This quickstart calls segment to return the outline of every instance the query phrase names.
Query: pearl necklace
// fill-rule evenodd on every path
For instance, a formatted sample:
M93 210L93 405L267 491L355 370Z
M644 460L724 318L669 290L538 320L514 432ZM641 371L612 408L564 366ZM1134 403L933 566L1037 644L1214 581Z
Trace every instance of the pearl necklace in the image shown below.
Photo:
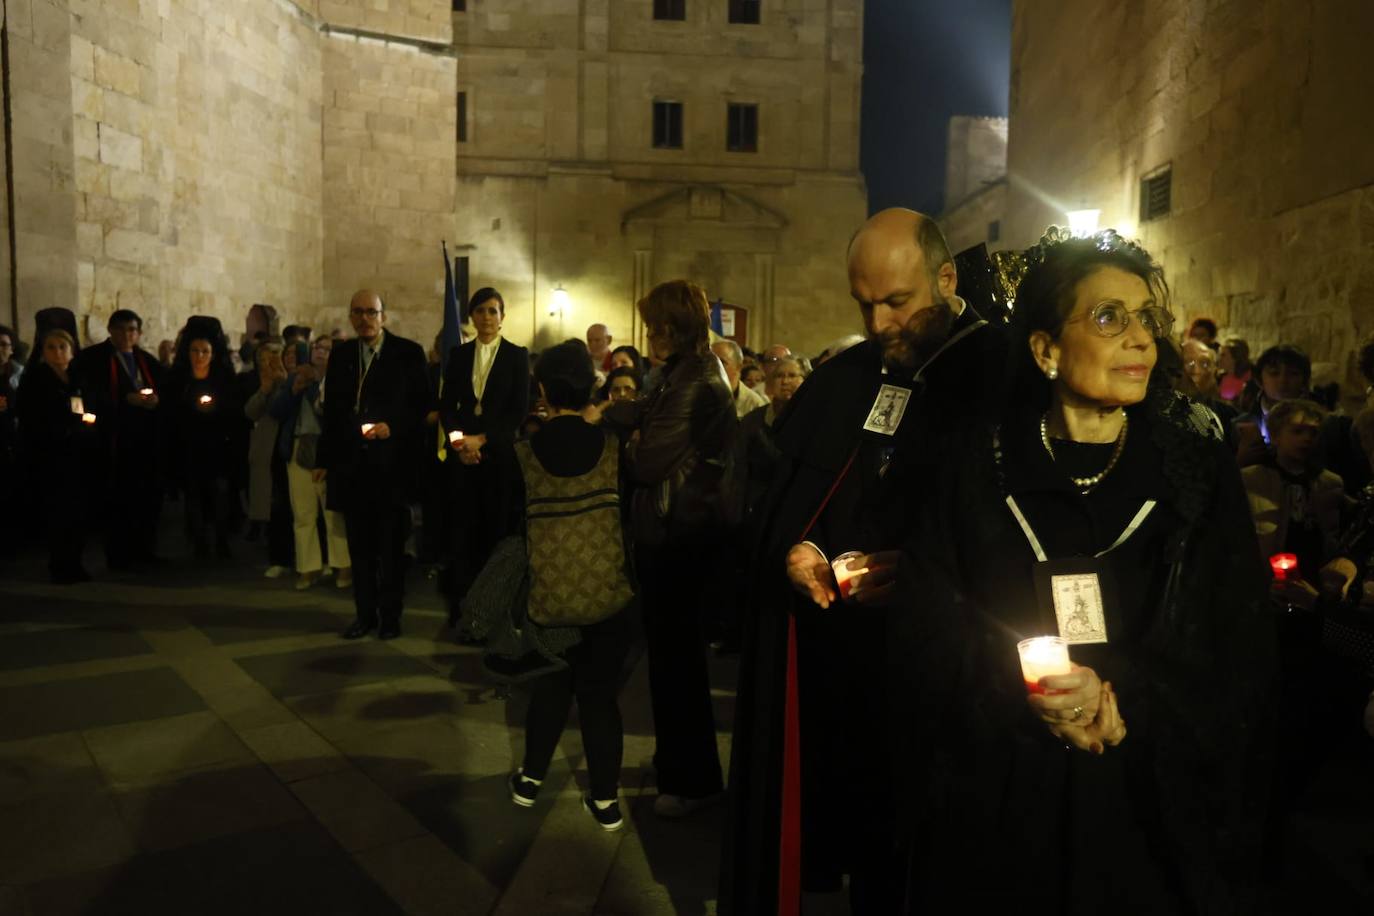
M1083 495L1087 495L1101 483L1115 467L1118 462L1123 451L1127 436L1128 418L1124 413L1122 426L1115 443L1115 447L1107 465L1099 474L1085 478L1071 477L1072 482L1078 487ZM1040 424L1040 431L1042 443L1052 461L1056 459L1048 432L1047 421L1048 413L1042 417Z

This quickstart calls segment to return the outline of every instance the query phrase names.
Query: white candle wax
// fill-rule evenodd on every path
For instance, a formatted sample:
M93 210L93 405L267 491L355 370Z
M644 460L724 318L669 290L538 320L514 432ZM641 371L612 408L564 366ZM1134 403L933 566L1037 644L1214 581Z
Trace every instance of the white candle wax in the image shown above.
M868 567L861 565L864 554L858 551L850 551L841 554L832 561L832 568L840 594L841 598L848 599L850 592L850 581L855 577L868 572Z
M363 435L367 435L369 433L374 429L375 425L374 423L362 423L361 426L361 431Z
M88 425L94 424L97 418L95 414L91 413L83 413L81 418L82 422Z
M455 429L448 434L449 441L456 447L461 447L465 437L463 432Z
M199 403L202 405L208 405L212 403L213 399L211 395L206 394L199 397Z
M1038 693L1041 689L1039 682L1042 677L1072 673L1072 669L1067 642L1060 637L1044 636L1023 640L1017 644L1024 679L1028 689Z
M139 392L140 395L144 397L149 397L153 395L154 391L152 388L142 388Z

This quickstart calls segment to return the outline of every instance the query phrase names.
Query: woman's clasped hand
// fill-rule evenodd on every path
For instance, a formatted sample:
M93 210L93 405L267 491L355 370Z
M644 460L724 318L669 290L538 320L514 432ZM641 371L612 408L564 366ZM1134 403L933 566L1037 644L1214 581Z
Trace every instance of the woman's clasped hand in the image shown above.
M1118 746L1124 739L1128 730L1119 710L1118 699L1109 682L1103 682L1094 670L1087 667L1075 666L1070 674L1045 676L1039 682L1045 693L1029 693L1027 701L1032 710L1054 736L1065 742L1066 746L1101 755L1107 746Z

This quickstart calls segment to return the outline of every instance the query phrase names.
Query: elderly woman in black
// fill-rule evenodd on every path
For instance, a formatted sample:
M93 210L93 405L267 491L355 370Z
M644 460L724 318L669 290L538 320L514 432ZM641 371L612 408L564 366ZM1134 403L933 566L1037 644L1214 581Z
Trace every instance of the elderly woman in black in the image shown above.
M224 337L214 326L192 319L181 335L173 368L168 373L163 409L167 414L171 473L185 494L185 525L188 538L197 557L209 557L212 536L219 557L229 557L228 529L231 462L230 442L240 421L242 410Z
M903 559L902 611L916 616L918 634L899 661L916 674L914 694L895 698L925 750L907 777L921 784L922 804L913 814L907 909L913 912L998 909L1023 913L1211 913L1244 911L1243 897L1253 878L1265 790L1261 765L1262 711L1273 675L1273 625L1266 606L1267 572L1258 556L1244 492L1231 456L1193 422L1186 399L1150 383L1157 343L1172 326L1162 272L1143 249L1109 231L1077 240L1053 232L1028 254L1032 265L1018 289L1012 351L1021 366L1000 424L967 430L929 486L934 496ZM1016 643L1043 634L1071 641L1072 672L1023 681Z
M22 459L40 501L49 554L49 575L54 584L70 584L91 579L81 561L85 510L81 486L94 461L96 445L95 430L96 415L90 413L69 370L76 347L72 336L63 329L48 329L37 343L38 357L30 362L22 377L16 406Z
M664 361L659 383L643 399L611 401L602 416L610 427L639 433L628 453L630 477L636 489L632 497L631 520L644 615L656 744L655 763L659 793L653 811L663 817L684 817L720 795L723 789L702 629L703 606L723 542L721 486L726 455L732 447L738 425L732 397L720 362L709 349L709 304L703 289L685 281L673 281L656 286L638 305L655 357Z

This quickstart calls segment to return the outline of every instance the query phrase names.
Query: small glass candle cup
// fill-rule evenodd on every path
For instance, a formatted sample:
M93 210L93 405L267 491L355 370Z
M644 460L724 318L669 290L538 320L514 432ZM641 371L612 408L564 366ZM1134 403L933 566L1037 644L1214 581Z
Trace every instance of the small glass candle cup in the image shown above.
M368 422L370 423L362 423L360 428L362 435L366 437L374 429L376 424Z
M454 448L462 448L465 438L464 433L460 430L453 430L448 433L448 439Z
M213 397L207 393L199 397L198 401L201 406L208 406L213 403Z
M1024 679L1027 690L1032 693L1047 693L1046 689L1040 683L1041 678L1072 673L1072 664L1069 657L1068 644L1063 638L1055 636L1041 636L1020 641L1017 646Z
M97 418L95 414L87 412L84 412L81 417L82 422L87 425L92 425L96 422Z
M1299 563L1297 556L1290 553L1280 553L1270 557L1270 565L1274 577L1274 581L1281 582L1300 578Z
M859 551L849 551L839 555L831 563L832 568L841 600L849 600L853 578L869 571L868 567L861 565L866 555Z
M147 387L140 389L138 393L144 398L151 397L154 393L154 389Z

